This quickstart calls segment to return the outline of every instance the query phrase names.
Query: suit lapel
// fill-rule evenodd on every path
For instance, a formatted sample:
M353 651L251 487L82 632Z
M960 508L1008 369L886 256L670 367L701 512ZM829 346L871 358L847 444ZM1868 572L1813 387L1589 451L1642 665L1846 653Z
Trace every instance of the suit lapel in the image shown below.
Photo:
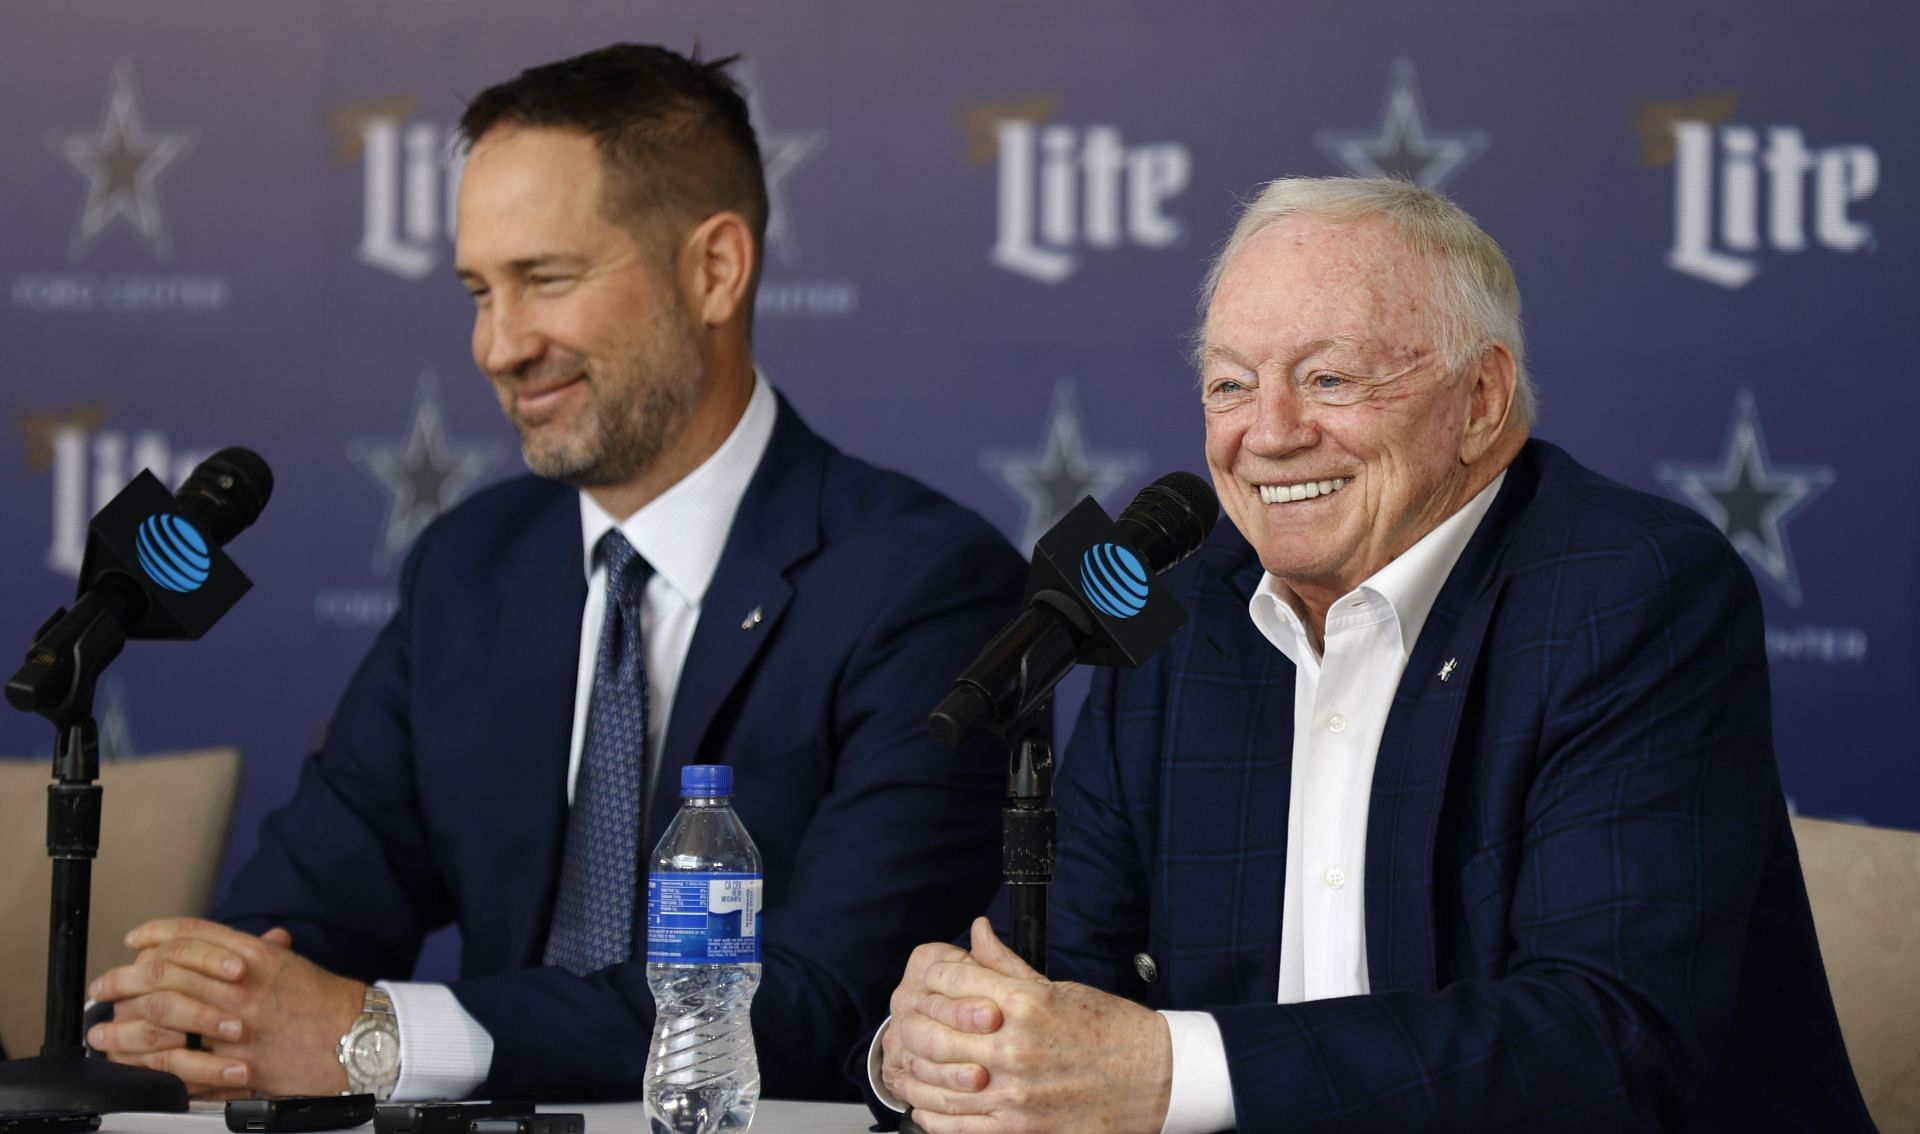
M1296 669L1278 649L1252 628L1246 604L1264 575L1257 562L1234 579L1231 593L1247 631L1236 638L1253 654L1247 669L1259 675L1253 694L1254 712L1246 744L1247 792L1246 813L1249 823L1260 829L1249 835L1266 852L1250 856L1239 865L1242 875L1236 882L1239 932L1233 945L1235 991L1245 1002L1270 1003L1277 997L1283 927L1286 845L1291 810L1292 744L1296 686Z
M1194 583L1187 601L1195 630L1182 636L1170 665L1168 740L1161 769L1158 871L1159 921L1164 938L1152 944L1163 956L1187 958L1174 966L1171 1003L1271 1002L1276 997L1283 907L1285 843L1290 801L1294 669L1251 624L1246 606L1262 575L1250 548L1229 532L1196 557Z
M1366 943L1371 990L1432 990L1439 983L1433 896L1433 867L1436 835L1446 795L1448 773L1494 607L1505 580L1504 554L1518 518L1532 498L1539 477L1525 455L1510 466L1500 492L1441 589L1397 689L1375 763L1366 842Z
M720 562L706 592L675 697L641 845L645 855L677 809L680 769L701 759L703 746L720 712L778 626L794 592L785 572L819 546L819 499L827 449L781 398L772 436L733 521Z
M486 773L498 786L491 797L512 802L488 819L489 841L514 850L495 859L502 872L499 882L505 908L527 912L510 920L509 957L536 964L549 921L567 821L566 782L579 655L580 622L586 595L577 496L564 490L501 558L497 573L490 649L487 708L500 766Z

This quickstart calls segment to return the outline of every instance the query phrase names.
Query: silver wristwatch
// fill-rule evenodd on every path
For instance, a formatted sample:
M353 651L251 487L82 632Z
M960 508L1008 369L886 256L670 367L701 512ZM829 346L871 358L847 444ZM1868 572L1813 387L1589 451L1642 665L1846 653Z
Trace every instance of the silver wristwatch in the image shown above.
M346 1073L351 1093L370 1093L380 1102L386 1102L393 1093L400 1074L400 1045L397 1020L390 997L384 990L368 987L365 993L362 1012L337 1045L336 1055Z

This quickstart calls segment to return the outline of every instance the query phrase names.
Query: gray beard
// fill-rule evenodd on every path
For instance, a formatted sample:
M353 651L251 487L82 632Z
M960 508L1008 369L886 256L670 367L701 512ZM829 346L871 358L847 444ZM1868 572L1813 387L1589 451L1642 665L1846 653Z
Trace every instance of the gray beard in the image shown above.
M691 416L697 388L697 379L690 381L671 380L647 384L636 404L630 403L616 407L596 399L581 433L555 444L535 447L525 429L519 428L524 462L535 474L583 489L631 482L652 467L663 451L683 432Z

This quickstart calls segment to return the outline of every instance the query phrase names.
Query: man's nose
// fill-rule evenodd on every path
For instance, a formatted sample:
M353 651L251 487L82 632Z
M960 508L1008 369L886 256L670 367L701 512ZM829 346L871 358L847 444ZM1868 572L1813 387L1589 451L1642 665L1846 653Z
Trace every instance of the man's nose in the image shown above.
M537 330L523 304L504 302L497 300L476 315L475 354L480 367L490 376L510 374L538 357L544 349L544 340Z
M1243 438L1243 446L1262 456L1277 457L1314 446L1320 440L1315 409L1302 395L1293 383L1283 380L1269 380L1261 384L1256 393L1254 405L1255 420Z

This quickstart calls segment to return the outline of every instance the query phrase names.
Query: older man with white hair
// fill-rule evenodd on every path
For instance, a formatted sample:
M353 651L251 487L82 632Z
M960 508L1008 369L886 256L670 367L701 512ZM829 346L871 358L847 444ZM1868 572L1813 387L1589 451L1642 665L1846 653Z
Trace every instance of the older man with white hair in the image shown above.
M1870 1130L1831 1005L1772 750L1761 606L1750 575L1722 536L1693 512L1605 479L1528 433L1533 417L1513 272L1494 240L1444 197L1398 181L1274 181L1246 210L1208 277L1196 353L1209 468L1232 524L1169 578L1192 623L1148 666L1098 675L1062 767L1049 979L1029 969L979 920L970 951L934 944L917 950L893 998L877 1083L933 1134L981 1131L1576 1130Z

